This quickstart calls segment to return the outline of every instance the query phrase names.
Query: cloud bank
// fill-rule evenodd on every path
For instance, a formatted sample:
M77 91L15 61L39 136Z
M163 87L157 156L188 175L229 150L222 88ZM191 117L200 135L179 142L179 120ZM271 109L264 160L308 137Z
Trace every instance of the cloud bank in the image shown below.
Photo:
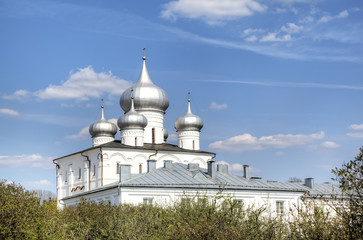
M9 167L21 167L28 168L30 167L48 169L53 169L54 165L52 161L54 159L51 157L46 157L42 156L39 154L33 154L29 155L25 155L7 156L0 156L0 166Z
M254 0L197 0L199 1L191 0L179 0L177 1L173 1L168 3L163 6L164 8L161 14L162 17L173 21L177 20L179 18L187 18L196 19L200 18L208 24L213 25L222 23L226 20L231 20L253 15L256 13L265 11L268 7Z
M28 97L34 97L38 99L48 99L75 100L84 101L93 98L100 98L106 94L110 97L114 95L121 95L125 89L131 86L131 82L119 78L115 76L110 72L101 72L99 73L95 72L91 65L84 68L80 68L75 72L70 72L68 79L64 82L58 85L50 85L46 88L32 92L25 90L17 90L12 94L3 96L4 99L11 100L21 100Z
M16 111L11 109L2 108L4 109L0 109L0 115L14 116L18 116L20 114Z
M222 110L227 108L229 106L226 104L217 104L216 102L212 102L209 107L210 109L215 110Z
M363 138L363 124L351 124L349 127L349 129L353 130L354 131L356 132L348 132L346 135L350 137L357 138Z
M281 149L303 145L305 145L314 142L315 140L319 140L324 139L325 135L323 131L319 131L321 132L308 135L300 134L280 134L269 136L263 136L259 138L247 133L229 138L225 140L221 141L217 141L209 145L209 148L216 150L223 151L241 152L246 151L255 151L269 149L273 148L276 149Z

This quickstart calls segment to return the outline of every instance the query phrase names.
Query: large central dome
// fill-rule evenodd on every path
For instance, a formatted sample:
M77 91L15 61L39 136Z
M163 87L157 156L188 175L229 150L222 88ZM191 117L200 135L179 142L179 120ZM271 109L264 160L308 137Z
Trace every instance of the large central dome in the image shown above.
M166 92L162 89L154 84L151 80L147 71L145 60L145 57L143 57L143 65L138 81L132 86L124 91L120 99L120 105L122 109L126 112L130 111L131 105L131 91L133 88L134 94L134 104L135 110L155 110L165 112L169 105L169 98Z

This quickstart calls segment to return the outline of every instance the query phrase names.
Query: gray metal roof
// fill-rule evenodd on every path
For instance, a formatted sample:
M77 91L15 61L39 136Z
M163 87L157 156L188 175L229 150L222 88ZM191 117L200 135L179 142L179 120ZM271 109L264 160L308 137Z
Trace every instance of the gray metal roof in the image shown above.
M271 182L264 181L260 179L246 179L242 177L226 173L216 172L216 176L213 178L207 174L207 169L188 170L186 164L176 163L172 163L170 168L159 168L147 173L141 174L125 181L121 182L121 186L132 186L167 187L190 188L215 188L232 189L239 190L237 189L252 190L270 190L274 191L279 190L284 191L305 192L307 189L300 184L293 183Z
M106 185L100 188L68 197L63 199L69 199L73 197L80 196L113 188L120 187L132 187L155 188L172 188L193 189L197 189L201 191L205 189L220 189L241 191L242 190L253 191L257 190L272 191L305 192L315 195L322 195L331 196L332 194L337 195L341 195L341 191L338 185L327 183L315 183L313 188L308 187L300 182L287 182L267 181L260 179L247 179L243 177L217 171L214 179L207 174L207 169L188 169L188 165L179 163L171 163L169 168L159 168L143 174L132 174L130 179Z

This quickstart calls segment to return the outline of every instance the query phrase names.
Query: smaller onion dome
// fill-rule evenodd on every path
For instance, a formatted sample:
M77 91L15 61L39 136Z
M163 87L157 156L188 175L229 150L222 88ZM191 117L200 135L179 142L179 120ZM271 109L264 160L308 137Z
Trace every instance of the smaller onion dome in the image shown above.
M106 120L104 116L104 107L102 103L101 110L101 119L98 121L90 125L89 130L90 135L93 137L105 136L110 137L115 137L113 136L117 133L117 129L116 125Z
M175 127L177 131L186 130L190 130L199 131L202 129L203 125L203 121L200 117L195 115L191 112L190 101L190 97L188 97L188 109L186 114L176 119L175 123Z
M147 120L145 116L137 112L134 107L134 98L132 95L131 100L131 106L130 110L118 119L117 123L119 127L121 130L126 129L144 129L147 125ZM130 91L133 92L133 90Z
M163 135L165 143L168 137L168 132L166 128L163 129Z

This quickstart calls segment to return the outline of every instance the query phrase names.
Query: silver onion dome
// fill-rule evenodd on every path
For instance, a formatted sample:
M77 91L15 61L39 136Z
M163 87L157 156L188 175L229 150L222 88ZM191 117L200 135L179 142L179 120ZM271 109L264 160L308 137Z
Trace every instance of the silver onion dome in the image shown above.
M121 130L126 129L143 129L145 128L147 124L147 120L145 116L141 114L137 113L134 107L134 100L132 96L131 99L131 106L130 110L118 119L117 124Z
M200 131L202 128L204 124L203 125L203 120L198 116L194 115L191 111L190 102L190 98L188 98L188 109L186 114L176 119L175 123L175 127L177 131L184 130L189 130Z
M147 71L145 60L147 59L143 56L143 66L137 82L131 87L125 90L121 96L120 101L120 105L122 109L126 112L130 111L131 105L131 90L134 89L134 106L136 110L157 110L165 112L169 105L169 98L166 92L162 89L154 84L151 80Z
M103 136L114 137L114 136L117 132L117 128L116 125L110 122L105 119L104 115L103 104L101 107L101 119L98 121L90 125L89 130L90 135L93 137Z

